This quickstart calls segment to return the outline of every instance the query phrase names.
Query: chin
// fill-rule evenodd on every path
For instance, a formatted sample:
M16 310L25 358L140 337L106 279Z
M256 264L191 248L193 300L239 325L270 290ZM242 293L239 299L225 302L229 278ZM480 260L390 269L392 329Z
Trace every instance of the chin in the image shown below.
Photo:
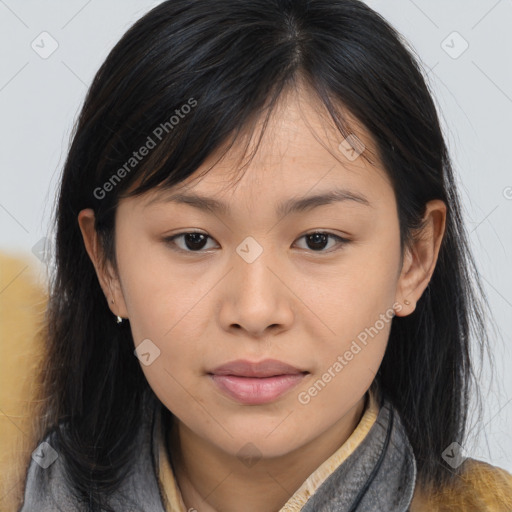
M226 429L233 437L222 436L222 440L212 439L210 440L224 451L232 456L240 458L249 457L270 459L284 456L297 449L307 441L297 439L297 432L291 432L282 425L276 428L275 422L267 424L263 423L259 423L260 429L252 429L251 434L248 429L242 428L231 428L226 425Z

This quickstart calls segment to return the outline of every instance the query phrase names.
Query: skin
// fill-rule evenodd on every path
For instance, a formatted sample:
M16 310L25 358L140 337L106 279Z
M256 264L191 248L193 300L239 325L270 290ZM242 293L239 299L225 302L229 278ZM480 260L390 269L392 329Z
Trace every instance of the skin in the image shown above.
M401 257L395 193L379 160L374 167L361 157L351 161L337 148L343 138L328 119L316 99L303 88L282 97L255 156L241 180L233 186L233 178L240 156L236 146L200 180L192 179L216 161L215 155L174 191L193 192L226 202L232 213L202 211L189 205L162 201L147 205L148 200L158 198L157 191L121 200L116 216L117 272L110 264L102 265L92 209L81 210L78 219L87 250L113 314L129 319L135 346L149 338L162 352L143 372L160 400L176 416L175 429L169 432L177 480L186 506L202 512L278 511L311 473L344 443L356 427L364 411L365 397L383 358L392 322L386 324L308 404L299 403L298 394L306 391L346 352L357 335L377 322L379 316L392 309L399 316L410 315L429 282L436 263L445 225L446 205L438 199L427 203L425 228ZM257 361L272 357L309 372L299 385L269 404L243 405L221 393L212 383L206 372L221 364L239 358ZM277 218L275 208L281 201L327 191L340 187L367 198L369 206L355 201L336 202ZM178 253L164 237L197 230L210 236L200 254L187 248L185 236L174 241ZM264 251L253 263L246 262L235 250L248 235L254 238ZM248 468L236 454L249 441L256 447L261 458ZM342 245L333 237L323 243L309 241L304 235L317 231L328 232L350 240ZM352 130L371 152L374 148L372 138L354 118L350 118Z

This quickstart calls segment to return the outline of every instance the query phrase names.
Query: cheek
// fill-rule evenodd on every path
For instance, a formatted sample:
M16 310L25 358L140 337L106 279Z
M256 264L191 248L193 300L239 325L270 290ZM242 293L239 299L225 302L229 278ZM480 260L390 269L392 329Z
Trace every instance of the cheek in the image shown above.
M382 314L391 313L395 298L400 258L399 239L393 243L374 243L352 248L340 259L340 263L327 272L322 269L303 275L301 280L295 279L294 287L300 285L301 295L306 306L303 310L311 327L315 325L326 338L334 340L335 344L342 344L355 337L361 332L375 324ZM379 324L379 330L386 330Z
M145 365L141 358L141 367L149 384L161 401L171 409L181 410L190 406L190 396L185 390L194 389L198 375L203 369L201 364L204 350L197 341L201 339L201 333L207 332L206 323L211 316L211 311L207 310L209 302L203 299L212 287L210 280L202 279L205 273L172 271L164 251L158 248L151 250L144 248L131 247L118 262L121 275L126 276L123 282L123 292L130 319L130 325L135 348L147 346L151 355L151 364Z
M315 350L317 363L315 370L298 392L297 397L297 407L314 429L321 429L338 420L357 403L372 384L385 353L393 316L393 309L383 310L375 314L366 310L358 315L347 316L341 315L336 326L336 336L332 335L318 341Z
M315 380L305 391L304 402L315 401L330 410L335 411L355 403L364 393L374 379L385 353L394 314L393 305L395 298L397 275L400 258L398 237L393 250L393 244L388 244L385 252L381 246L366 250L354 251L353 257L347 257L343 264L328 278L328 284L311 287L308 305L314 314L307 313L306 328L310 330L309 336L315 340L316 357Z
M144 338L151 338L157 343L165 343L186 326L190 329L198 328L202 309L201 299L212 285L203 279L204 274L198 266L174 267L170 264L171 259L163 243L145 241L139 245L128 242L119 261L119 267L123 280L123 292L136 344ZM193 336L193 332L187 331L188 337Z

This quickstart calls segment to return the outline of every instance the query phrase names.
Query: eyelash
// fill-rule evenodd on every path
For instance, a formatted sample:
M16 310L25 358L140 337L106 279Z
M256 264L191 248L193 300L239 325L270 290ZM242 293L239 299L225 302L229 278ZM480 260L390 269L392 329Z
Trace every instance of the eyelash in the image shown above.
M204 250L200 250L194 251L177 247L174 240L189 234L200 234L204 235L209 239L214 239L205 233L198 231L188 231L173 235L173 236L164 238L164 242L167 243L172 250L183 253L208 253ZM328 232L320 231L313 231L300 236L299 240L306 237L317 234L326 235L331 238L337 239L338 247L334 249L313 251L315 250L309 250L310 252L317 253L331 253L342 249L350 240Z

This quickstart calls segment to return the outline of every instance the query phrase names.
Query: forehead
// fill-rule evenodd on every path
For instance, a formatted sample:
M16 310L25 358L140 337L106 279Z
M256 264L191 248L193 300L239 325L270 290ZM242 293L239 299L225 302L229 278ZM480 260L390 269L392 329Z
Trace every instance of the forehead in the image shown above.
M307 91L295 90L283 95L265 123L265 115L260 115L252 125L246 127L228 150L225 145L209 156L197 170L185 180L169 189L160 187L144 194L144 207L168 201L170 195L194 193L219 199L224 198L224 202L232 202L239 195L243 201L269 201L275 196L293 195L324 191L336 188L362 196L373 196L389 194L391 185L387 175L380 161L373 138L364 125L348 112L344 112L349 131L347 138L342 135L318 98ZM245 172L239 173L243 166Z

